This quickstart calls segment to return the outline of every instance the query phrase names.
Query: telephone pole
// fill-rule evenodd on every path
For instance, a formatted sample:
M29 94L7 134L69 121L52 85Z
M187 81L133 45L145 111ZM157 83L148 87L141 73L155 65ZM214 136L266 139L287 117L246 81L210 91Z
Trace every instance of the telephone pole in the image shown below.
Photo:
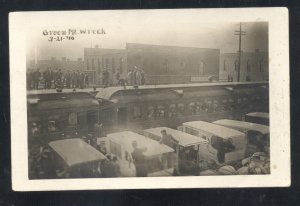
M242 35L246 35L246 32L242 30L242 23L240 22L239 26L239 30L235 31L234 35L238 35L239 37L239 47L238 54L239 52L238 61L238 76L237 80L238 82L240 81L240 77L241 63L241 52L242 54L241 45L241 39Z

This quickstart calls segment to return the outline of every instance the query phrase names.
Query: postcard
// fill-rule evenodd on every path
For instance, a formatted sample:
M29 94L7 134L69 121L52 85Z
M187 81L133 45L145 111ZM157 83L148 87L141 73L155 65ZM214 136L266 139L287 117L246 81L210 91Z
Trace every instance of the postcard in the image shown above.
M288 10L284 8L238 8L234 9L172 9L126 10L13 12L9 16L11 128L12 186L15 191L135 189L271 187L288 187L290 183L290 151L289 46Z

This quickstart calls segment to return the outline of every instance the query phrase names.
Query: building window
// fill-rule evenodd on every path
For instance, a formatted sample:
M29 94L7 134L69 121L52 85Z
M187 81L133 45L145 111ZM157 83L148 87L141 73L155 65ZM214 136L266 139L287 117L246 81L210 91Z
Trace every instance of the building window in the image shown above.
M133 119L138 120L136 119L141 119L142 117L142 111L140 106L134 106L133 109Z
M250 72L251 70L250 60L247 60L247 72Z
M92 70L95 70L95 63L93 58L92 61Z
M99 58L98 60L98 72L100 75L101 71L101 63Z
M109 59L106 58L105 61L105 65L106 69L108 69L109 63Z
M235 69L233 70L238 71L238 65L239 67L238 63L239 65L238 60L235 60Z
M168 63L169 65L168 59L165 59L163 63L163 68L166 74L167 72L168 74Z
M87 68L88 71L89 69L89 60L88 58L86 62Z
M176 105L175 104L171 104L169 107L169 111L168 115L170 118L175 117L177 116L176 109Z
M177 110L179 115L184 115L185 107L186 106L182 103L179 103L177 106Z
M156 113L157 118L162 119L165 117L165 107L160 105L158 106L157 107L157 115Z
M76 125L77 125L77 113L73 112L71 113L69 113L69 119L68 117L69 122L68 120L69 125L73 125L71 126Z
M204 62L202 61L200 61L199 66L199 76L203 75L204 71Z
M225 59L223 65L223 70L226 71L227 69L227 63Z
M149 106L147 109L147 118L150 119L154 119L154 107L153 106Z
M112 59L112 72L114 75L115 71L115 61L113 57Z
M262 72L264 71L263 64L263 60L262 58L259 62L259 71Z
M123 73L123 58L120 58L120 71L118 72Z

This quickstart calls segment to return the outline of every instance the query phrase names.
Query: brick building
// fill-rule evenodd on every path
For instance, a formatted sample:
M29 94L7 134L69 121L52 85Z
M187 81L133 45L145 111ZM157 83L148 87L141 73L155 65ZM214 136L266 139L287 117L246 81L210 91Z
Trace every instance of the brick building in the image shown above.
M178 83L186 83L204 81L208 81L208 78L212 76L218 79L219 67L220 49L210 49L186 47L156 45L129 43L127 43L125 49L105 49L97 47L93 48L84 48L84 54L85 70L94 72L96 84L101 84L102 73L105 67L109 72L113 80L117 71L119 71L121 77L125 78L129 70L134 69L135 66L144 70L146 77L146 84L153 84Z
M198 48L190 47L168 46L143 44L127 43L126 47L127 53L128 69L132 69L136 66L143 69L147 75L147 83L150 84L179 83L187 83L195 81L207 81L210 76L218 78L219 68L219 62L220 50L216 49Z
M52 59L44 60L37 60L36 65L34 60L29 61L27 67L29 71L37 68L41 71L44 71L48 69L48 68L53 70L57 69L61 69L63 72L68 70L71 71L83 71L84 67L84 62L81 57L76 60L71 60L64 57L60 59L56 59L55 57L50 58Z
M241 59L240 77L240 81L261 81L268 80L269 70L268 52L264 52L257 50L253 52L242 52ZM220 56L220 69L219 76L220 80L228 81L228 80L232 79L232 81L237 81L238 77L238 53L222 53Z

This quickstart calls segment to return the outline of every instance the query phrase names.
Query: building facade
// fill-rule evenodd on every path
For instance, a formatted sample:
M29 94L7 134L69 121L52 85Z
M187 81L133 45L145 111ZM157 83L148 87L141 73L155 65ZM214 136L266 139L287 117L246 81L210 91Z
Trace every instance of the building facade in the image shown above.
M253 51L255 52L242 52L241 56L240 77L240 81L267 81L269 78L269 69L268 52L262 52L258 50ZM220 69L219 76L220 80L225 81L238 81L238 72L239 62L238 64L239 58L238 53L222 53L220 56Z
M64 57L60 59L54 58L56 57L51 57L51 59L45 60L38 60L37 59L36 64L34 60L30 60L28 63L27 67L28 71L38 69L41 71L44 71L48 69L48 68L54 70L59 70L59 68L62 72L71 71L83 71L84 67L84 62L81 57L76 60L71 60Z
M141 69L145 72L146 78L146 84L186 83L204 81L208 81L208 77L212 77L218 78L219 72L219 67L220 49L208 49L187 47L167 46L143 44L127 43L125 49L106 49L97 47L84 49L84 62L85 71L90 71L94 72L96 84L102 84L102 75L104 70L108 70L113 84L117 81L115 77L118 71L121 78L126 78L128 72L135 69L136 67Z
M203 81L207 81L210 76L218 77L220 50L218 49L195 48L191 47L165 46L159 45L137 44L128 42L126 46L127 54L128 69L132 69L136 66L143 69L147 77L147 84L183 83L186 83Z
M101 85L103 80L103 73L105 70L108 71L110 77L109 77L112 84L116 84L116 79L115 77L119 72L120 78L125 78L127 74L127 60L126 51L121 49L106 49L100 48L96 45L95 48L85 48L84 51L84 70L87 72L92 73L94 78L93 77L92 82L97 85Z

